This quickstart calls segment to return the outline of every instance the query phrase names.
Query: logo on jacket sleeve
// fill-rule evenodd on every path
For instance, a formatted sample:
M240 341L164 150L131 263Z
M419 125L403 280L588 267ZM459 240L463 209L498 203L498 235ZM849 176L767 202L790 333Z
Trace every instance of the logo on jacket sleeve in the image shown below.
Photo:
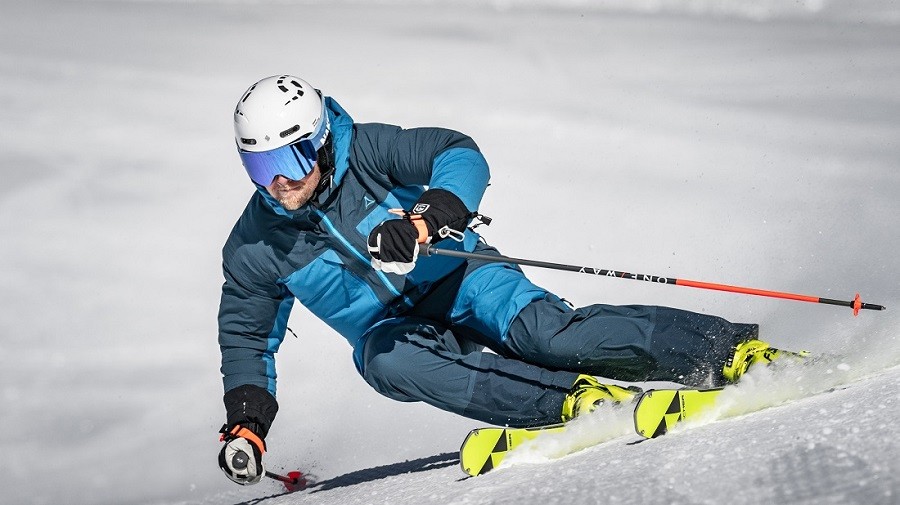
M368 196L364 196L364 207L367 211L375 202L376 201Z
M416 205L415 205L411 212L414 214L421 214L427 211L430 206L429 204L424 203L420 203Z

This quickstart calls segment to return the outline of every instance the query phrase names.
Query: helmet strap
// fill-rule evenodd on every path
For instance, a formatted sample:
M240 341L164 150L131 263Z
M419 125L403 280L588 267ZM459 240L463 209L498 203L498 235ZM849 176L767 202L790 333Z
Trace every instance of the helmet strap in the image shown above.
M335 169L331 135L329 135L324 145L317 152L317 160L321 176L320 181L314 193L315 200L318 200L322 193L328 189L332 185Z

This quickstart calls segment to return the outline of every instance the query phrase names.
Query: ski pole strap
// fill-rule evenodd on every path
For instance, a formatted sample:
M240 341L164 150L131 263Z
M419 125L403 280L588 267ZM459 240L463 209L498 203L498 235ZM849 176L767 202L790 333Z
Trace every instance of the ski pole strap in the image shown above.
M222 434L220 438L220 442L230 441L239 438L243 438L247 440L259 449L261 454L265 454L266 450L265 442L257 435L253 431L238 424L229 429L224 424L220 432Z
M410 222L417 230L417 243L422 244L426 242L430 237L426 223L420 214L414 214L402 209L389 209L388 212L398 216Z
M416 229L418 234L417 239L417 243L425 243L430 238L428 230L427 225L424 220L420 214L412 214L406 213L404 218L408 220L413 224Z
M416 229L418 234L417 243L424 244L433 237L429 233L427 225L421 214L412 213L403 209L388 209L389 213L399 216L413 224ZM465 223L476 220L470 227L472 229L482 225L490 225L492 219L477 212L467 213L459 222L451 223L455 226L461 223L463 228L465 228ZM441 239L448 237L457 242L462 242L464 237L464 231L459 231L449 225L444 225L433 234Z

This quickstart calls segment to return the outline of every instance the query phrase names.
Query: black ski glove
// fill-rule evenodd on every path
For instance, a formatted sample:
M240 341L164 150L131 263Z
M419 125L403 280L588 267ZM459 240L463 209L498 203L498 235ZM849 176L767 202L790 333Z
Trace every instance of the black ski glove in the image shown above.
M442 189L430 189L424 192L411 211L402 211L402 219L393 219L382 222L372 230L368 238L368 250L371 256L373 268L386 272L404 275L413 270L418 254L419 244L432 242L435 238L440 239L450 236L460 240L470 219L475 216L455 194Z
M250 485L259 482L265 473L262 457L266 450L265 438L278 409L277 400L264 389L251 385L244 385L227 392L224 397L227 414L227 421L220 431L222 440L225 444L220 451L218 458L219 465L228 478L241 485Z

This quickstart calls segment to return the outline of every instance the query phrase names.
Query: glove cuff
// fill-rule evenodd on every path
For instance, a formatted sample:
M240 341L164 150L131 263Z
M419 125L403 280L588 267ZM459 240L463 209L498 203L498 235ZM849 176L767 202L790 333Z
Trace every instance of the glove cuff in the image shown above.
M225 392L223 399L226 409L227 416L226 426L231 427L240 425L250 430L261 438L265 438L278 411L278 404L275 398L265 389L258 386L246 384Z
M426 190L413 207L410 213L410 220L416 227L419 234L419 243L423 243L429 238L440 238L440 231L444 226L457 232L463 232L471 219L476 214L469 211L460 198L451 192L440 188ZM420 223L424 222L424 226Z

